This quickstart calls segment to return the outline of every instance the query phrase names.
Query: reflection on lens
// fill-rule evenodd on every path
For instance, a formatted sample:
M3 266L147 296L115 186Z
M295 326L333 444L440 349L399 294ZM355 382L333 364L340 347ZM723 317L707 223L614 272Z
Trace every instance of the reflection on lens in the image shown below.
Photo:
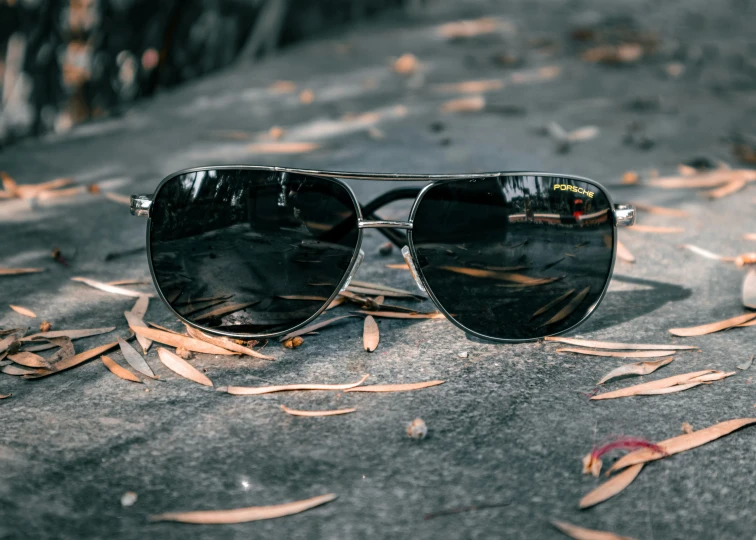
M170 179L160 189L154 200L150 222L150 252L154 275L162 294L174 310L186 319L199 325L230 333L263 335L287 330L307 320L320 310L335 292L345 275L356 252L359 234L354 202L346 188L333 180L288 173L238 169L220 169L189 173Z
M438 183L427 190L418 205L411 234L418 266L432 294L452 318L469 330L488 337L504 339L532 339L564 331L579 323L600 299L610 276L613 256L614 229L609 201L598 187L578 180L546 176L503 176L498 177Z

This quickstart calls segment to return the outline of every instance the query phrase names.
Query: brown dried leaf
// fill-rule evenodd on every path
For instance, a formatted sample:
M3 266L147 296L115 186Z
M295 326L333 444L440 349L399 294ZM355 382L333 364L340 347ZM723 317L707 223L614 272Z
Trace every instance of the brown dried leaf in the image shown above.
M648 185L668 189L677 189L686 188L690 189L707 188L712 188L738 180L752 181L756 179L756 170L742 169L731 169L722 167L714 170L693 173L689 175L666 177L661 177L649 180Z
M183 377L199 384L212 387L213 383L209 378L186 361L170 351L161 347L157 349L159 358L166 367Z
M756 233L747 233L743 235L743 238L747 240L756 240Z
M250 154L292 154L309 153L319 148L318 144L310 142L279 142L263 142L250 144L246 148Z
M410 270L409 266L405 263L393 263L391 264L386 264L385 267L389 269L394 269L410 271ZM756 233L754 236L756 237Z
M151 378L156 378L153 371L142 356L127 342L119 337L118 342L121 351L125 359L129 365L142 374Z
M124 315L130 328L138 327L147 328L147 326L143 320L143 319L133 312L125 310ZM153 341L142 334L136 333L136 338L142 349L144 354L146 355Z
M82 277L72 277L70 280L83 283L89 286L108 293L131 297L135 297L138 298L142 296L146 296L150 297L154 295L147 293L141 293L124 288L111 285L98 281Z
M653 358L671 356L675 354L675 351L655 350L631 351L617 352L613 351L597 350L575 347L566 347L557 349L556 352L561 353L572 353L596 356L607 357L634 358Z
M703 193L710 199L715 199L724 197L730 195L739 191L745 187L747 183L747 181L743 179L736 179L729 182L718 188Z
M439 92L448 93L479 94L504 88L504 82L500 79L491 79L489 80L479 80L465 81L457 83L443 84L435 85L434 90Z
M174 347L182 347L191 351L208 354L223 355L233 355L238 354L212 344L193 338L151 328L130 325L130 328L138 335L142 335L153 341Z
M365 386L361 386L344 391L346 392L400 392L417 390L439 385L444 383L446 381L440 380L429 381L416 383L396 384L373 385Z
M25 378L38 378L48 376L76 366L95 357L99 356L117 346L118 342L114 342L102 345L62 360L54 364L52 369L37 369L31 374L26 375Z
M335 500L338 496L334 494L327 494L305 500L270 506L251 507L228 510L181 512L166 513L149 517L150 521L172 521L196 524L225 524L242 523L282 517L299 513Z
M699 376L713 372L713 370L701 370L701 371L686 373L673 376L623 388L613 391L602 393L591 397L590 400L601 400L628 397L655 390L667 388L678 385L682 385Z
M296 90L296 85L293 81L279 80L281 81L276 81L269 86L269 90L270 90L274 93L281 94L281 93L285 94L292 93Z
M345 391L359 386L369 377L365 374L358 382L345 384L297 384L259 387L251 387L229 386L224 390L231 395L258 395L285 391L326 390L334 391L343 390ZM217 391L224 391L220 387Z
M378 325L372 316L369 315L365 318L363 332L363 341L364 349L369 352L373 352L378 346L380 337Z
M485 97L479 94L466 97L449 100L443 103L441 109L444 112L474 112L482 110L485 108L486 102Z
M751 252L747 253L735 257L735 265L739 267L752 264L756 264L756 252Z
M217 318L237 312L260 302L258 301L233 304L215 309L205 313L195 318L194 321L197 322L209 319Z
M6 365L0 368L0 372L8 375L17 376L23 376L30 375L36 373L34 369L23 368L13 365Z
M746 323L756 318L756 313L748 313L728 319L694 327L678 328L669 329L670 333L676 336L685 337L705 335L734 327L741 324Z
M32 318L36 318L37 316L35 313L27 308L19 306L14 305L10 305L10 308L14 311L22 315Z
M681 233L685 232L685 229L680 227L663 227L646 225L636 224L626 229L637 232L660 234L674 234Z
M649 205L638 203L632 203L636 210L656 215L661 215L675 217L687 217L689 216L688 212L682 210L662 207Z
M602 349L631 350L696 350L700 348L696 346L669 344L632 344L616 342L608 342L588 340L555 336L544 337L544 341L549 341L562 343L579 346Z
M34 273L44 272L46 270L42 268L14 268L0 267L0 276L15 275L20 275Z
M483 18L467 20L461 20L443 24L437 27L436 31L439 36L448 39L458 39L469 38L496 32L500 29L513 30L514 26L510 22L492 17L483 17Z
M416 56L408 53L403 55L394 61L392 67L394 71L400 74L407 75L413 73L417 70L419 66L419 62Z
M68 359L76 354L74 346L71 339L69 337L61 336L63 337L39 338L35 341L43 340L48 342L49 347L44 345L45 349L50 348L58 347L58 350L53 355L48 358L48 362L54 364L60 361ZM31 351L33 349L39 350L41 347L27 347L27 350Z
M100 328L71 330L60 330L45 332L34 334L24 337L18 340L24 342L34 340L41 338L52 338L67 337L73 340L83 338L99 335L111 332L116 329L114 327L104 327Z
M241 345L228 338L212 336L205 333L186 324L185 325L188 335L194 338L237 353L265 360L275 360L275 358L264 355L250 348Z
M337 296L329 305L326 309L327 310L333 309L333 308L337 307L342 304L346 301L346 298L342 296Z
M535 278L518 273L506 272L501 272L489 270L473 268L450 266L440 266L441 269L465 275L471 277L496 279L514 283L521 285L528 285L532 286L546 284L554 281L559 278Z
M622 260L629 263L633 263L637 260L635 258L629 250L623 243L618 240L616 244L616 252L618 257Z
M688 244L684 244L679 247L686 249L706 258L714 260L729 262L732 262L736 259L733 257L729 257L718 255L714 253L694 245Z
M639 463L616 475L594 489L584 496L580 501L579 508L584 509L600 503L618 494L633 482L643 468L643 464Z
M663 441L657 444L663 450L663 454L647 448L634 451L617 460L607 473L611 473L631 466L635 466L666 457L701 446L749 425L756 423L756 418L740 418L726 421L686 434Z
M110 281L106 283L109 285L119 286L126 285L147 285L152 283L152 281L148 279L125 279L121 280Z
M31 352L22 352L8 355L8 358L17 364L28 367L52 369L50 362L46 359L38 355Z
M358 409L355 408L349 408L334 410L310 411L312 410L299 410L291 409L281 404L281 409L288 414L295 416L312 417L316 417L331 416L347 414L354 412Z
M692 379L688 382L711 382L721 380L736 374L738 372L729 372L717 371L712 373L699 376Z
M149 306L149 296L145 295L140 295L138 299L130 312L132 313L141 319L145 316Z
M556 520L552 520L552 525L566 535L576 540L635 540L633 538L618 535L614 533L584 528L562 521Z
M0 394L0 399L6 399L12 396L12 394Z
M541 325L539 326L541 327L556 323L564 319L573 313L579 306L590 291L590 287L586 287L586 288L577 293L573 299L563 308L549 320Z
M308 333L316 331L337 321L342 320L346 318L353 317L353 315L343 315L315 323L300 329L296 330L285 335L279 339L280 343L298 336L304 335Z
M122 367L109 357L104 354L101 358L104 365L114 374L120 378L129 381L139 383L143 382L135 375L128 370Z
M691 383L679 384L671 387L648 390L638 392L634 395L648 396L657 395L664 395L668 394L681 392L694 387L704 384L703 382L689 382Z
M638 362L621 366L611 371L604 376L597 382L597 386L605 383L615 378L627 376L639 376L651 374L658 369L672 362L675 358L664 358L654 361Z
M151 322L148 322L149 327L152 327L162 331L178 335L185 335L180 332L168 328Z
M391 318L400 319L442 319L446 317L439 312L425 313L410 313L386 311L379 311L357 310L355 313L374 316L375 317Z

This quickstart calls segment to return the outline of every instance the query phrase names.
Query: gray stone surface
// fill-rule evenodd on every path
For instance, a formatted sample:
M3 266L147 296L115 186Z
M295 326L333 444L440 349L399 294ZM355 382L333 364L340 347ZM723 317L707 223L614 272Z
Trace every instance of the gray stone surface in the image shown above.
M649 465L623 495L592 509L579 512L577 502L597 481L580 473L580 459L597 440L614 433L658 440L677 435L684 420L699 429L721 420L753 415L756 399L750 373L674 395L590 403L584 395L600 376L626 360L559 355L552 344L495 345L469 339L447 321L380 321L381 343L375 354L361 351L361 324L355 319L311 337L295 351L268 345L277 362L198 355L194 361L217 385L349 381L369 372L371 382L405 382L441 378L445 385L413 393L384 395L324 393L231 397L179 378L161 366L153 349L147 360L165 381L136 386L112 376L98 360L38 382L1 377L0 392L14 395L0 403L0 538L559 538L547 521L554 518L639 538L754 538L756 431L746 430L702 448ZM623 171L656 169L669 174L680 161L703 155L732 160L725 135L753 127L755 104L752 72L754 7L752 2L566 3L520 1L509 5L438 3L412 24L381 23L297 47L250 70L234 69L140 104L122 119L84 125L65 136L25 142L0 153L0 167L25 184L66 176L121 193L150 192L163 176L183 167L213 163L255 163L365 171L450 172L526 169L562 171L595 178L612 187L614 198L683 208L690 218L641 215L641 223L685 227L684 234L654 235L622 230L621 239L639 260L635 265L618 263L610 291L595 315L574 334L599 339L660 343L675 342L666 329L712 321L743 313L739 294L744 271L677 249L685 241L730 255L754 250L741 233L756 232L753 189L713 202L693 192L617 186ZM2 265L47 267L46 273L2 280L0 305L23 304L60 329L113 325L127 335L122 313L133 301L91 290L67 278L80 274L105 281L149 275L144 254L105 262L106 253L143 246L145 221L129 217L126 207L90 194L30 206L24 201L1 201ZM659 55L631 67L598 66L580 61L568 30L595 11L633 15L664 38ZM339 500L299 516L223 527L148 523L147 516L165 511L230 508L295 500L334 491ZM755 352L752 327L683 341L702 346L702 352L679 354L664 375L706 368L732 370ZM452 115L438 112L447 96L435 92L432 84L501 77L508 86L488 96L489 103L526 108L527 115L513 116L491 111ZM290 137L319 142L322 148L307 155L251 155L248 141L220 140L216 130L265 131L273 125L285 126ZM511 17L519 33L449 44L434 34L435 23L485 13ZM373 139L363 129L328 137L316 129L347 114L401 107L407 114L379 122L385 138ZM384 266L401 258L378 256L380 237L368 233L360 278L412 288L409 275ZM491 55L518 50L529 69L558 64L562 74L552 81L529 84L512 83L511 68L496 67ZM592 123L602 134L562 155L536 128L554 120L569 129ZM279 404L302 408L358 407L356 414L332 418L292 418L279 411ZM265 87L282 78L314 91L315 103L305 106L292 96L270 95ZM407 78L391 72L389 58L409 52L421 59L424 77ZM622 143L626 125L641 120L656 145L646 152ZM509 506L423 520L423 514L453 507L504 502ZM405 425L417 416L426 420L430 436L419 443L406 437ZM146 319L178 329L165 307L153 300ZM642 113L626 107L635 98L660 98L661 110ZM530 38L554 38L559 49L551 56L528 47ZM0 325L40 324L0 307ZM670 79L663 66L677 57L688 68L680 78ZM354 183L364 201L388 186ZM124 509L118 501L126 490L138 493L136 505ZM54 246L70 261L67 269L48 258ZM77 351L107 341L103 336L77 342ZM439 134L429 128L436 121L445 126Z

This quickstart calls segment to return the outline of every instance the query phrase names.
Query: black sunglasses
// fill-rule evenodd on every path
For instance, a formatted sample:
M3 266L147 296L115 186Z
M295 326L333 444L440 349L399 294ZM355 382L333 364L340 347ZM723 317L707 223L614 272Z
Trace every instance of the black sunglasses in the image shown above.
M593 180L567 175L523 172L452 175L415 175L352 173L251 166L217 166L185 170L164 178L153 195L132 195L131 213L148 217L147 248L152 277L161 298L180 319L196 328L222 335L245 339L277 337L305 325L322 313L349 282L361 262L362 229L375 228L401 249L417 285L454 324L475 336L501 342L523 342L565 332L583 322L603 299L613 271L618 226L630 226L636 220L633 206L613 204L605 189ZM427 186L395 189L362 206L345 180L428 181ZM382 220L376 213L383 206L401 199L415 199L407 221Z

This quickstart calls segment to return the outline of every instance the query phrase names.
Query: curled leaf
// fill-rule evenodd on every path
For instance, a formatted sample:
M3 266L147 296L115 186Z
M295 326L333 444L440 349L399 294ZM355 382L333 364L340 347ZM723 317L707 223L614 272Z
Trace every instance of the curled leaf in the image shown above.
M756 313L748 313L728 319L694 327L678 328L669 329L670 333L676 336L687 337L704 335L731 328L750 321L756 318Z
M231 355L238 354L209 343L189 337L162 331L157 329L138 326L129 326L137 335L141 335L157 342L174 347L182 347L187 350L200 353L220 355Z
M363 333L363 341L364 349L369 352L373 352L378 346L380 337L378 325L372 316L368 315L365 319Z
M585 348L573 347L558 348L555 352L562 353L573 353L587 355L606 357L635 358L650 358L670 356L675 354L675 351L655 350L631 351L622 351L618 352L614 351L594 350Z
M673 361L673 358L664 358L654 361L638 362L621 366L609 372L597 382L597 386L603 384L615 378L634 375L637 376L647 375L652 373L661 367L667 365Z
M225 524L242 523L282 517L299 513L335 500L338 496L334 494L327 494L300 501L291 502L278 505L242 508L226 510L183 512L176 512L166 513L150 517L150 521L172 521L196 524Z
M319 411L291 409L281 404L281 409L288 414L293 416L314 417L332 416L339 415L348 414L356 411L356 408L349 408L334 410L323 410Z
M626 488L629 484L633 482L643 468L643 464L639 463L614 476L585 495L580 501L579 508L584 509L600 503L616 495Z
M169 369L183 377L199 384L212 387L213 383L209 378L194 367L185 360L164 348L160 347L158 350L158 355L162 363Z
M32 318L36 318L37 316L34 312L27 308L19 306L13 305L8 306L14 311L22 315Z
M104 354L101 358L104 365L114 374L120 378L129 381L139 383L143 382L135 375L128 370L122 367L109 357Z
M663 453L646 449L637 450L622 457L609 469L609 473L621 470L627 467L635 466L656 460L701 446L749 425L756 423L756 418L740 418L726 421L693 432L668 439L657 444L663 451Z
M417 390L439 385L444 383L446 381L440 380L429 381L416 383L396 384L373 385L365 386L360 386L346 390L344 392L376 392L380 393L385 392L400 392Z
M601 400L627 397L674 386L687 383L696 377L714 372L712 370L703 370L699 371L686 373L652 381L592 396L589 400Z
M154 295L147 293L142 293L121 287L112 285L91 279L82 277L72 277L70 280L83 283L89 286L108 293L131 297L139 298L141 296L146 296L150 297Z
M544 337L544 341L558 342L573 345L601 349L632 350L696 350L700 347L688 345L666 344L635 344L615 342L607 342L555 336Z
M358 382L345 384L299 384L256 387L248 387L230 386L225 389L226 392L233 395L258 395L286 391L321 390L329 390L334 391L351 389L363 384L369 375L364 375ZM223 391L219 387L218 391Z

